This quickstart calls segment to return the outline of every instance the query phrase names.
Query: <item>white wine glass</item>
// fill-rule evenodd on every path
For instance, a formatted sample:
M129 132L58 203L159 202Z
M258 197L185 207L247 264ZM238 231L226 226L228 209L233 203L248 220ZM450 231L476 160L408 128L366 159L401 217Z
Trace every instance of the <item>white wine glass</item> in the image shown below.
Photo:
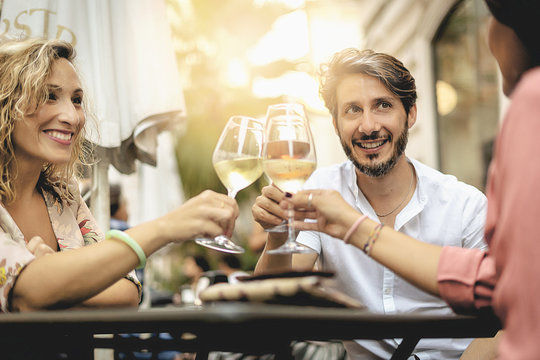
M268 106L265 128L262 159L264 172L280 190L292 193L296 193L316 168L316 154L312 135L304 109L301 104L277 104ZM287 229L288 233L287 241L277 249L269 250L268 254L307 253L315 252L314 250L297 242L293 225L294 217L294 210L288 209Z
M247 187L259 178L262 174L261 154L262 148L263 130L264 126L262 122L256 119L245 116L236 115L230 118L221 134L213 154L212 160L214 168L219 178L226 188L228 192L228 197L235 198L238 191ZM223 234L212 238L198 238L194 241L201 245L217 250L230 253L243 253L245 250Z

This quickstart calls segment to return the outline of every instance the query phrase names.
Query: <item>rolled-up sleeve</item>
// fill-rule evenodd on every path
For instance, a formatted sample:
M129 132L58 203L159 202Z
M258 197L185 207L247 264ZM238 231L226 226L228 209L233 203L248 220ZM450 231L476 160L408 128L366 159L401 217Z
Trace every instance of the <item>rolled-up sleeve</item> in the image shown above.
M35 258L24 246L11 239L7 234L3 233L0 236L0 312L6 312L10 311L10 306L9 302L10 294L17 279L23 268Z
M470 249L454 247L444 247L442 251L439 263L437 280L441 297L449 304L456 313L467 314L474 313L483 308L491 307L493 291L495 282L495 264L493 259L487 252L477 249Z

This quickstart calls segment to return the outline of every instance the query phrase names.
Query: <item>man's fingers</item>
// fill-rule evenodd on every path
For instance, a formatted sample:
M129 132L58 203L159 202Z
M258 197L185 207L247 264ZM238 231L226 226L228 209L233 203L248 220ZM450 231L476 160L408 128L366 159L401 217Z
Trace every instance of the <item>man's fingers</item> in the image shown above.
M270 185L263 188L261 192L262 195L275 202L279 202L283 196L283 192L278 188L274 185Z

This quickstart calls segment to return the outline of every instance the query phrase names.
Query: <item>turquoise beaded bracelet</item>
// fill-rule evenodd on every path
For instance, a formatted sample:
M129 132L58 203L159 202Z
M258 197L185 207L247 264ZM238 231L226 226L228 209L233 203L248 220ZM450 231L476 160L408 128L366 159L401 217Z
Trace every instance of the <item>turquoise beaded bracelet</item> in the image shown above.
M139 244L130 236L126 233L122 231L118 230L109 230L106 234L106 239L114 238L120 240L130 247L136 254L139 259L139 264L137 269L141 269L145 267L146 263L146 256L143 250Z

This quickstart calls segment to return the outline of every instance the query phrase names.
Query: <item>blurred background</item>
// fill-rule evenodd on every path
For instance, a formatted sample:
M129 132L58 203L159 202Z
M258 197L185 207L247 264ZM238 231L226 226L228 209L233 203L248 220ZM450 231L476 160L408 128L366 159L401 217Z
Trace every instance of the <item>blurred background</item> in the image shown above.
M98 0L17 0L17 6L28 6L12 11L6 7L15 0L3 0L1 37L15 30L21 30L38 13L28 9L49 8L46 21L40 23L44 29L57 24L48 36L66 36L59 26L72 30L80 48L86 39L73 28L81 25L79 15L61 15L61 7L86 6L89 14L107 9L108 27L114 35L126 28L131 32L109 37L114 49L132 44L138 55L118 62L115 72L137 65L136 72L157 80L154 88L142 82L132 86L141 93L129 110L142 104L155 105L168 95L174 105L159 111L159 116L140 115L128 132L129 140L109 141L118 126L110 119L123 114L100 117L101 155L105 160L88 174L90 186L108 196L107 184L117 184L122 188L127 224L131 226L163 214L205 189L226 192L213 170L211 156L220 133L228 118L236 113L263 119L268 105L285 102L298 102L305 105L314 135L319 168L343 161L345 157L332 127L331 119L318 94L318 71L321 63L328 61L332 54L346 47L368 48L393 55L402 60L416 78L418 94L418 119L410 134L407 155L458 178L483 190L493 142L506 101L500 90L498 68L487 47L486 35L488 12L482 0L151 0L114 1ZM217 269L220 254L189 242L167 248L151 257L144 275L146 285L166 294L174 293L190 281L182 270L185 254L206 256L212 269ZM263 177L237 195L241 210L233 240L249 250L239 258L243 271L252 271L260 250L250 208L266 181ZM87 26L103 41L109 41L107 35L99 32L105 27L89 21ZM83 59L103 60L95 57L81 49L78 55ZM129 89L124 81L116 85L126 87L119 95L120 103ZM167 64L163 54L170 54L173 60ZM161 33L149 36L149 32L159 28ZM77 17L79 25L68 25ZM134 154L129 160L123 157L130 152ZM149 17L155 22L144 25Z

